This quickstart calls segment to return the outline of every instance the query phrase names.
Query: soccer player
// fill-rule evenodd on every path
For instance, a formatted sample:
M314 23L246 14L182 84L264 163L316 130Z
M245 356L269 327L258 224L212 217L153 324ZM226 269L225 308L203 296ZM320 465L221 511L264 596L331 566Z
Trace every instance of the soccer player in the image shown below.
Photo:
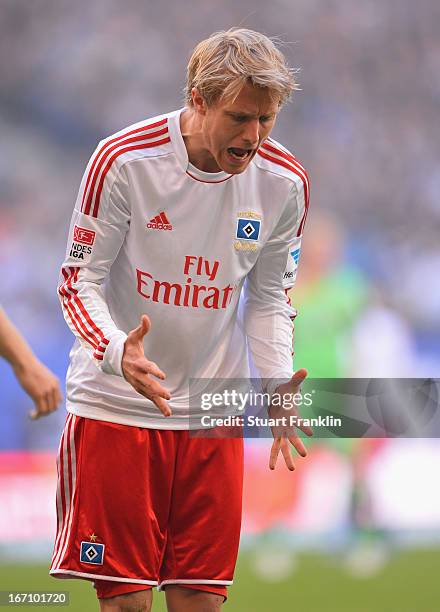
M30 396L34 403L34 409L29 416L34 419L47 415L56 410L62 400L62 396L58 380L46 366L40 362L16 327L11 322L4 311L0 306L0 356L4 357L11 365L18 381L25 392Z
M308 203L307 173L294 156L269 136L279 111L296 86L283 55L265 35L241 28L217 33L197 45L188 65L185 107L135 124L100 142L87 167L73 215L59 290L64 316L76 338L67 379L67 419L59 451L58 526L50 573L55 577L93 579L102 610L151 610L153 585L165 590L168 609L174 612L219 610L232 583L238 548L241 515L243 438L190 436L196 400L189 385L189 378L219 380L249 377L248 351L268 393L295 393L307 373L302 369L292 376L292 321L295 313L286 299L286 290L293 285ZM303 457L307 450L295 432L282 432L274 438L269 465L273 469L280 450L289 469L294 469L290 442Z

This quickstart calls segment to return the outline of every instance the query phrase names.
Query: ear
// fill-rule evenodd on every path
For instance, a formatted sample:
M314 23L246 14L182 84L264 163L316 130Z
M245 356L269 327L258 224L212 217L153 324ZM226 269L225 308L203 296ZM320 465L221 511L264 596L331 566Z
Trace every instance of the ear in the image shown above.
M194 107L195 111L203 115L205 115L207 110L207 104L205 100L196 87L193 87L191 91L193 107Z

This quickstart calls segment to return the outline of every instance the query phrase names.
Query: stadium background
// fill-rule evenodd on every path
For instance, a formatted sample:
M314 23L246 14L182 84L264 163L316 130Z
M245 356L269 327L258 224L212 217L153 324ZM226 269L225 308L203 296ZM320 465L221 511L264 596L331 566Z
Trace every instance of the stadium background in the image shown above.
M282 38L303 90L281 114L273 135L291 149L308 168L311 182L311 208L293 303L299 310L296 333L296 365L307 367L311 376L438 377L440 362L440 243L440 178L438 122L440 95L440 4L435 0L368 0L275 0L270 4L246 0L217 3L202 1L156 3L138 0L54 1L0 0L0 263L1 267L0 302L42 360L64 379L72 337L60 314L55 289L70 217L83 169L98 140L131 123L181 106L186 61L194 44L214 31L241 24ZM288 608L312 611L435 611L439 604L440 495L438 489L440 446L437 440L378 440L313 441L307 461L297 460L298 470L293 476L280 466L274 474L266 469L269 441L248 443L244 528L239 566L228 609L244 612L269 612ZM0 590L70 590L72 610L93 609L94 591L86 582L56 582L45 575L54 525L54 454L65 416L64 410L35 424L26 418L31 405L3 361L0 365Z

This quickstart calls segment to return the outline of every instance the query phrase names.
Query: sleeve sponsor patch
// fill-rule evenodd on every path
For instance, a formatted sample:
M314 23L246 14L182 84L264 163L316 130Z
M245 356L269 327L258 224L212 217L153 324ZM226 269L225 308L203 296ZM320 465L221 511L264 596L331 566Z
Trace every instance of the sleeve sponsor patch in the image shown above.
M291 253L290 253L294 261L295 266L299 265L298 264L300 253L300 248L299 248L292 250Z
M88 256L92 254L92 246L95 242L96 232L92 230L83 228L75 224L73 232L73 240L70 249L69 256L77 260L86 260Z
M300 253L300 247L291 247L289 250L289 255L287 260L287 264L283 274L283 286L289 290L294 284L296 280L298 264Z
M93 245L95 238L95 233L93 230L89 230L81 227L75 224L74 229L74 233L73 240L78 243L91 246Z

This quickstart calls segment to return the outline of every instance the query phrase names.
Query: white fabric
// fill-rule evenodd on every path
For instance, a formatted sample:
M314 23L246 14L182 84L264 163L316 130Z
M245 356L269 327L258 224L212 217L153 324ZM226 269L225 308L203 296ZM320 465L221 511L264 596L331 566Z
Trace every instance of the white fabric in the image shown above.
M257 370L264 379L288 379L292 374L292 319L295 313L286 301L285 290L293 285L297 273L289 253L300 246L301 236L297 236L305 205L302 180L291 171L257 155L242 175L214 174L212 183L207 173L191 176L186 149L180 130L180 110L133 125L101 142L91 159L83 179L72 219L61 287L63 310L66 320L77 339L72 349L67 381L67 408L76 415L130 425L162 429L188 429L188 407L194 408L189 392L189 378L229 379L249 376L248 344ZM174 416L165 419L154 404L136 392L122 376L121 362L126 334L138 325L144 312L151 318L152 327L144 342L146 356L157 363L167 376L164 384L171 394L170 405ZM116 138L121 139L111 146L114 158L104 178L97 216L81 210L83 197L90 189L89 173L105 155L101 148ZM261 221L259 239L255 241L238 240L236 236L238 218L249 217ZM125 151L122 137L126 134L144 129L147 144L169 137L171 142ZM93 245L78 258L70 254L75 238L75 226L94 232ZM159 213L164 213L172 229L146 227ZM153 138L155 130L147 127L165 118L169 133ZM89 335L100 338L92 325L100 329L108 344L101 342L97 350L89 343ZM76 279L65 281L74 268L79 268Z

